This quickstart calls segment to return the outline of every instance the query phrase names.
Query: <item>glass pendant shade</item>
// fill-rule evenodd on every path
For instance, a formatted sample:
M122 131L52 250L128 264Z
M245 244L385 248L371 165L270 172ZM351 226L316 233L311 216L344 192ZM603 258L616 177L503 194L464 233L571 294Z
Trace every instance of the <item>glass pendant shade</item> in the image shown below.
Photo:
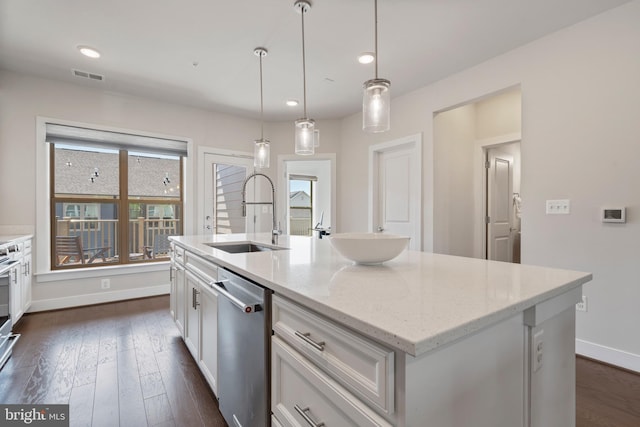
M363 86L363 130L369 132L384 132L390 130L390 81L385 79L372 79L365 82Z
M311 119L303 118L295 121L295 154L300 155L314 155L314 147L315 121Z
M254 168L270 168L270 141L266 139L262 138L254 141Z

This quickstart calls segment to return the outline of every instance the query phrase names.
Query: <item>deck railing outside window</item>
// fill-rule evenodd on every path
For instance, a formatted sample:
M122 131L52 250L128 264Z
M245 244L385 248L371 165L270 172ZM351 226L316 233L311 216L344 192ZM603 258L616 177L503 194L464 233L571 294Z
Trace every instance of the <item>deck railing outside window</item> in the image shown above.
M84 220L68 218L57 218L56 236L81 236L82 246L86 250L93 248L105 248L105 262L109 263L118 262L119 255L117 251L119 247L118 236L118 220ZM130 244L126 246L134 250L129 255L130 261L153 259L169 259L168 253L154 253L154 243L159 235L175 235L180 234L180 219L148 219L140 216L139 218L129 220L129 234ZM80 263L80 259L69 258L57 265ZM92 253L86 253L84 258L89 258ZM100 258L94 262L103 262Z

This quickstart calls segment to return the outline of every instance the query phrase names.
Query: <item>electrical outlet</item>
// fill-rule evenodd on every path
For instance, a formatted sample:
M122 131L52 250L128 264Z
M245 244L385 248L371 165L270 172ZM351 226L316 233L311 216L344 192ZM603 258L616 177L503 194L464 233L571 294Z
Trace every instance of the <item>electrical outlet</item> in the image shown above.
M587 297L583 295L582 297L582 301L577 303L576 306L576 310L586 312L587 310Z
M102 279L101 282L101 288L104 289L109 289L110 287L110 279L106 278L108 279Z
M570 214L570 200L566 199L561 200L546 200L546 214Z
M543 330L538 331L540 332L535 333L533 338L532 355L533 362L532 366L533 368L533 372L537 372L542 366L543 362L543 351L544 347L543 338Z

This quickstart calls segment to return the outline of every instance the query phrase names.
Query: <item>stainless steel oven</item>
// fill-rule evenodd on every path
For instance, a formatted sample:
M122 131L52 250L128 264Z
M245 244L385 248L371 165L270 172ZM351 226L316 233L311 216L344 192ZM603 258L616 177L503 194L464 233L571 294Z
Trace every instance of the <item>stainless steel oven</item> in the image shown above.
M12 250L3 246L0 250L0 369L2 368L11 355L12 350L21 335L12 333L12 329L13 325L11 313L11 284L18 280L17 276L19 269L14 268L17 262L12 255Z

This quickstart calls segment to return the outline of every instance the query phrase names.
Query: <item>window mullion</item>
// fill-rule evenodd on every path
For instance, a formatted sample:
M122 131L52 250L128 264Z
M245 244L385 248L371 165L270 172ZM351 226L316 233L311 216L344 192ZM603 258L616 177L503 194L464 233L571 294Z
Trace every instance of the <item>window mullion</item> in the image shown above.
M120 240L118 245L119 249L121 263L129 263L129 249L128 245L129 237L128 185L128 154L127 150L120 150L119 167L120 196L119 205L119 232Z

